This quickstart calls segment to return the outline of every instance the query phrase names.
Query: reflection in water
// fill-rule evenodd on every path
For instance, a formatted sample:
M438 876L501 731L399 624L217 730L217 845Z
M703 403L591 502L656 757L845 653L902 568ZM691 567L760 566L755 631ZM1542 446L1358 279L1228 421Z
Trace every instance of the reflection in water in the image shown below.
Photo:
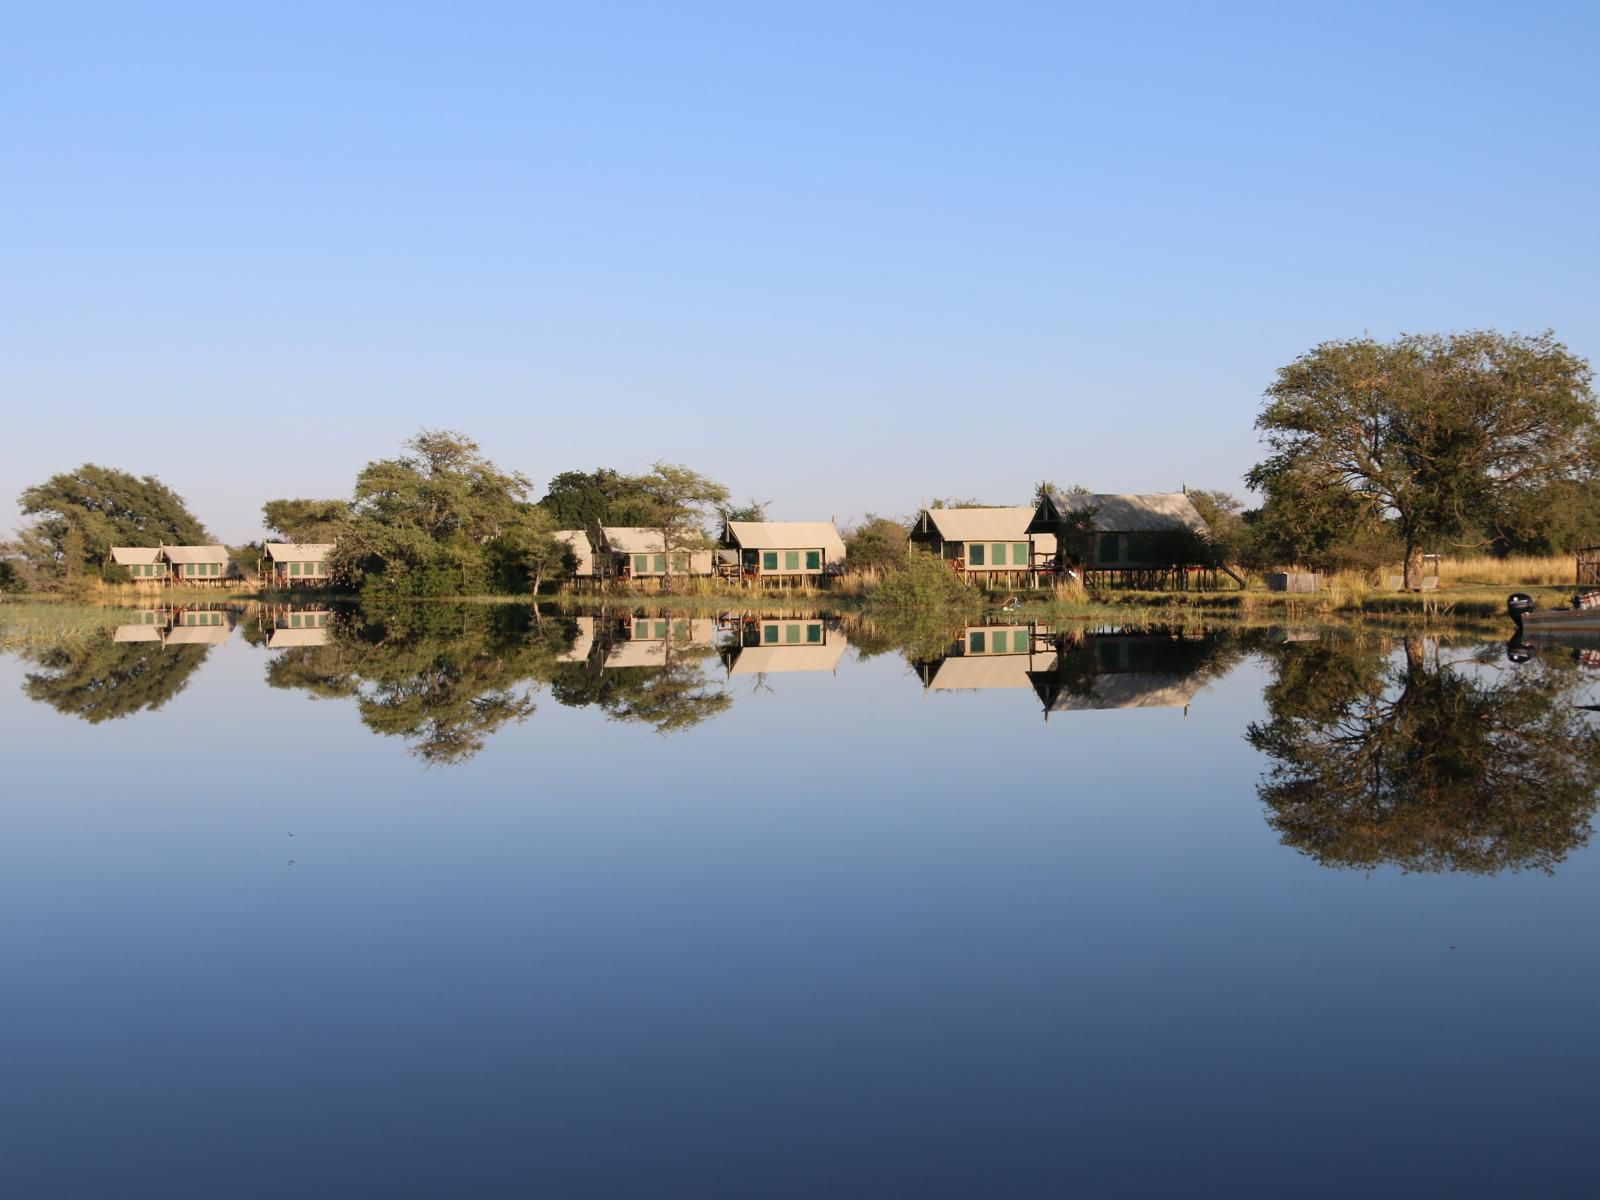
M206 657L211 646L226 640L235 624L236 610L222 606L200 605L130 611L129 621L112 629L109 635L34 651L27 656L43 670L26 675L24 685L28 697L94 724L161 707L185 688Z
M1086 632L1079 629L1057 631L1041 624L969 625L953 639L942 656L920 663L917 669L925 687L932 691L1006 689L1033 689L1048 719L1052 713L1092 710L1187 707L1208 681L1233 666L1244 651L1247 639L1172 629Z
M1268 719L1250 725L1246 737L1270 764L1258 791L1282 840L1329 867L1370 867L1388 863L1413 871L1493 871L1531 867L1547 870L1588 839L1600 778L1600 730L1576 704L1586 683L1571 667L1517 667L1490 678L1485 662L1449 661L1441 645L1410 637L1395 655L1355 641L1284 645L1273 655L1276 677L1266 690Z
M1045 718L1087 710L1187 708L1205 686L1253 654L1269 669L1265 718L1249 725L1245 737L1267 760L1259 794L1282 841L1328 866L1492 872L1503 868L1550 867L1586 840L1600 780L1600 735L1578 692L1595 677L1584 649L1526 643L1448 662L1440 645L1327 636L1311 640L1279 631L1087 630L1011 622L919 633L903 651L929 694L1003 689L1042 707ZM234 609L209 606L135 611L108 636L39 651L24 684L28 697L93 723L162 705L182 691L213 647L237 627L247 641L264 649L268 685L350 703L372 732L399 739L428 765L460 763L479 753L496 732L529 719L541 688L560 706L597 708L611 719L674 734L727 712L738 676L765 690L768 676L790 672L837 673L851 643L882 654L894 644L860 618L726 614L718 618L621 610L571 615L512 605L421 604L379 608L311 604Z

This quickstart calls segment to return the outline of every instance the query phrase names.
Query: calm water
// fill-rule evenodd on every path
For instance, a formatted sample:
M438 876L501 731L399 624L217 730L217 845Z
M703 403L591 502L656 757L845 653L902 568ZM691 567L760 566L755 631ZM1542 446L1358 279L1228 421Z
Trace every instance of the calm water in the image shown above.
M112 641L0 660L6 775L0 881L4 1068L0 1078L0 1192L21 1197L1591 1195L1600 1100L1600 867L1588 837L1600 773L1595 670L1562 645L1514 665L1501 645L1258 631L1232 636L1098 634L1061 640L1022 625L923 636L908 657L881 630L823 617L746 624L442 607L388 614L242 609L134 616Z

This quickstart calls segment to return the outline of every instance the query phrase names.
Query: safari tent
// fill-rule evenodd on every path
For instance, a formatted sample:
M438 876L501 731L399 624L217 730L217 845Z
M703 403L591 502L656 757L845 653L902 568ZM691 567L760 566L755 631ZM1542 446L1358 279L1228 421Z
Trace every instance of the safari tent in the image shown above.
M333 543L269 543L263 546L263 574L270 574L273 585L289 587L299 584L326 584L329 576L328 561L334 549Z
M836 670L848 643L841 632L829 629L827 621L820 617L775 619L755 618L743 622L735 639L723 648L723 660L729 675L744 675Z
M658 529L643 527L609 527L602 527L599 550L614 577L626 579L661 579L667 575L668 557L662 532ZM674 550L671 557L672 575L677 576L708 576L714 572L714 551L708 549Z
M125 569L134 584L156 586L164 582L168 574L168 564L162 557L162 550L158 547L110 547L111 561Z
M226 547L219 545L203 546L162 546L160 552L170 565L172 579L186 586L202 584L220 586L231 581L229 552Z
M720 541L722 548L736 556L727 563L727 573L741 579L815 579L836 570L845 557L845 546L833 522L752 522L730 521L725 523Z
M1053 532L1028 532L1035 512L1033 507L964 507L924 509L918 516L909 535L910 544L944 560L961 574L979 576L1022 574L1053 565L1057 543Z

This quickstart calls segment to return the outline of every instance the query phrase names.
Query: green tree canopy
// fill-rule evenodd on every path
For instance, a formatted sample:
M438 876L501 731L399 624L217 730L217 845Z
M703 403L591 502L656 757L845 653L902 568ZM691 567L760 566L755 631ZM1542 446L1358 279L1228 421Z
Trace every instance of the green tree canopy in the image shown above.
M705 529L705 523L729 498L728 489L721 484L683 465L657 461L649 472L636 478L635 482L648 518L643 525L661 533L666 557L666 572L663 579L663 590L671 590L674 551L701 549L712 542Z
M869 513L860 523L847 530L844 537L846 549L846 567L850 570L888 570L903 566L908 555L909 528L897 520Z
M116 643L107 632L80 643L70 643L45 649L31 656L41 669L25 676L24 691L31 700L47 704L59 712L96 724L142 711L159 709L183 690L210 652L210 646L168 646L154 642Z
M1367 338L1324 343L1279 371L1256 423L1271 454L1249 472L1248 483L1278 503L1312 503L1320 514L1352 506L1367 525L1391 519L1404 548L1407 586L1419 585L1422 549L1437 539L1455 538L1493 523L1527 493L1558 480L1592 473L1600 434L1588 362L1572 354L1549 333L1529 337L1485 331L1450 335L1409 335L1386 343Z
M333 543L350 523L352 506L345 500L277 499L263 504L263 526L283 541L295 543Z
M491 549L497 540L524 528L528 520L524 502L529 485L525 476L501 470L481 454L478 443L454 431L423 430L407 442L403 456L371 463L357 477L351 519L334 554L334 570L343 577L380 585L382 590L405 594L481 593L491 587Z
M572 471L563 472L552 479L539 505L552 515L554 528L591 530L601 526L639 526L648 524L649 513L636 479L609 468L597 468L594 472Z
M24 491L18 500L23 513L36 518L20 533L17 551L29 560L44 583L82 573L93 574L105 569L113 545L153 546L160 542L182 545L207 544L213 540L202 524L187 508L184 499L153 476L137 477L122 471L87 463L73 471L60 473Z

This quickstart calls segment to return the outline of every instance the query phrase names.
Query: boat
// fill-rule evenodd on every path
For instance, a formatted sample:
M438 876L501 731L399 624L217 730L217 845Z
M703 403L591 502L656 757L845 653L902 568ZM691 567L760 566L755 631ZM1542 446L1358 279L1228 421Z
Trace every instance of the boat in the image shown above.
M1575 596L1572 607L1557 609L1537 609L1532 598L1524 593L1515 593L1508 597L1507 606L1508 615L1515 621L1519 629L1542 632L1555 632L1560 631L1600 633L1600 591L1589 591Z

